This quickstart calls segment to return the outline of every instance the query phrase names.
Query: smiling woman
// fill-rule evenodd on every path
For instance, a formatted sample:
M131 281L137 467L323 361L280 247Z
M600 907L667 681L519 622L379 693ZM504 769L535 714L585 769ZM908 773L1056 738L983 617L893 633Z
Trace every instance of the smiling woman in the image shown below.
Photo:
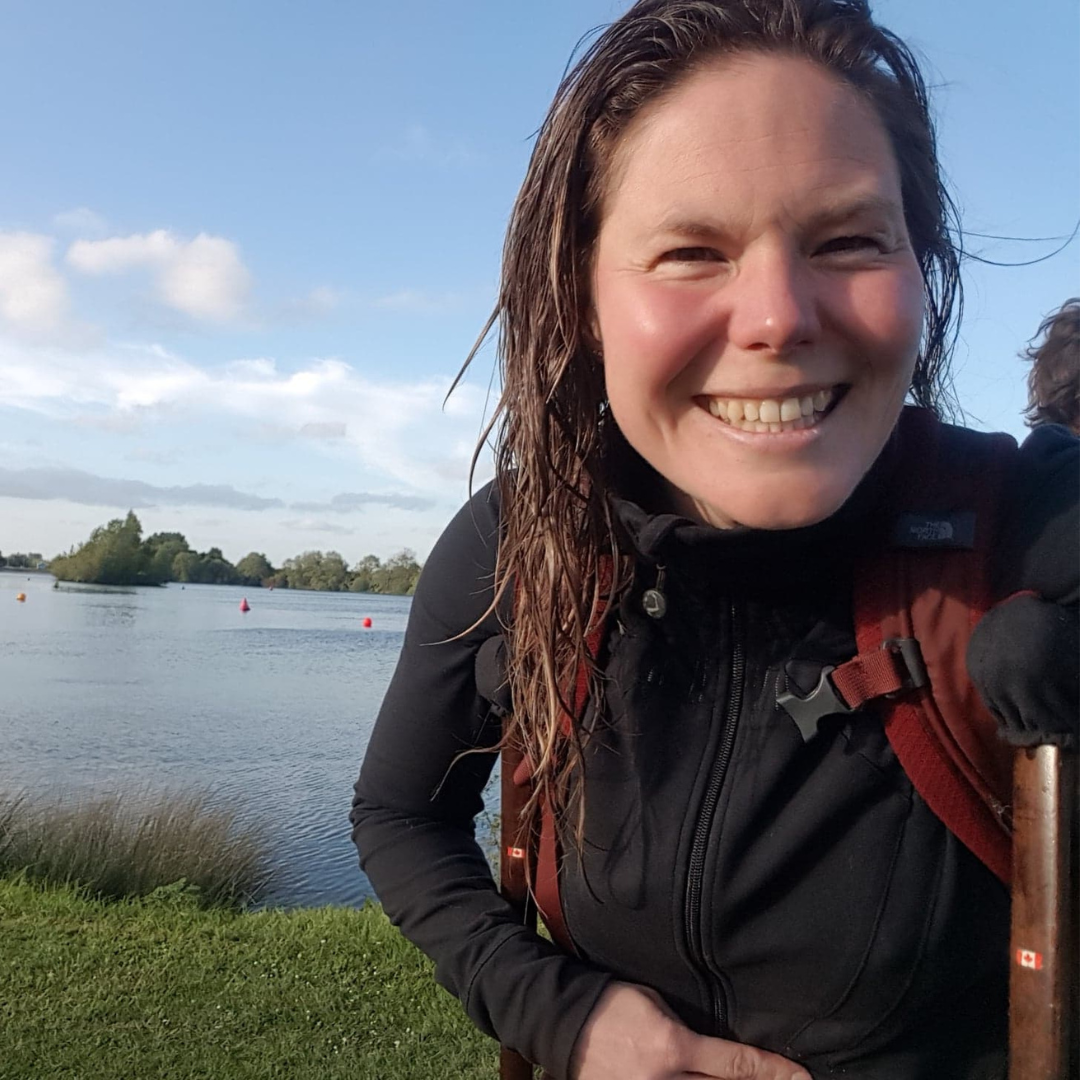
M1076 635L1078 442L1058 428L1037 432L1024 446L943 423L958 267L925 86L911 52L857 0L640 0L598 37L557 91L510 219L497 312L504 387L497 424L497 475L449 526L424 567L403 650L356 785L352 822L363 866L392 919L436 960L437 973L483 1030L557 1077L573 1080L885 1080L988 1080L1006 1075L1009 748L996 734L1075 739L1047 711L1076 718L1076 670L1010 647L1033 631L1063 654ZM496 746L503 750L505 896L498 893L473 836ZM1005 675L977 685L962 659L977 637L982 671ZM526 880L554 942L527 927Z
M783 56L753 55L719 61L696 72L658 105L642 110L625 132L612 167L614 181L606 196L593 269L593 304L611 413L630 445L664 478L679 511L719 527L791 528L819 522L841 506L886 444L911 380L922 334L923 290L919 266L905 223L898 168L888 137L867 100L816 64Z

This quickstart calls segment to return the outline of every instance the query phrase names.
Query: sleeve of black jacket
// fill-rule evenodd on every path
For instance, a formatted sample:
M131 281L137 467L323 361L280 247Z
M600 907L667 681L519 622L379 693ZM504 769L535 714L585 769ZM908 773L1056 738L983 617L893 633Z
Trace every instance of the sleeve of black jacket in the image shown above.
M1004 597L1019 591L1030 590L1049 600L1064 604L1076 604L1080 595L1080 553L1077 546L1080 529L1080 440L1060 425L1045 425L1035 429L1021 446L1012 498L994 556L996 595Z
M1017 747L1048 743L1074 748L1080 723L1077 698L1080 681L1080 645L1077 600L1080 589L1080 441L1062 427L1051 425L1037 428L1022 446L1013 497L995 555L996 593L1009 598L989 611L975 628L967 651L968 670L986 705L997 719L1002 737Z
M500 896L475 837L473 819L483 808L482 791L496 759L490 752L458 757L465 750L494 744L500 733L475 685L474 662L480 644L499 630L493 615L471 630L491 601L497 514L493 490L485 487L452 521L427 560L416 590L401 656L378 716L357 783L351 818L361 864L390 919L435 962L437 980L460 999L478 1027L559 1076L566 1076L576 1037L611 976L566 954L516 921L512 909Z

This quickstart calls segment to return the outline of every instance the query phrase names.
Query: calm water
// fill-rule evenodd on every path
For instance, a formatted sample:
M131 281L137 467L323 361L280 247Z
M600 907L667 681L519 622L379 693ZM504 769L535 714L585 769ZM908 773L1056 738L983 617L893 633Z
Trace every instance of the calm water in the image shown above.
M51 576L0 572L0 791L121 791L146 787L176 789L205 788L271 827L278 878L270 901L287 905L356 904L370 894L348 835L351 792L370 730L400 650L411 600L406 598L187 585L156 589L85 591L67 585L54 590ZM245 595L252 607L245 615L238 608ZM372 619L372 629L360 626L365 615Z

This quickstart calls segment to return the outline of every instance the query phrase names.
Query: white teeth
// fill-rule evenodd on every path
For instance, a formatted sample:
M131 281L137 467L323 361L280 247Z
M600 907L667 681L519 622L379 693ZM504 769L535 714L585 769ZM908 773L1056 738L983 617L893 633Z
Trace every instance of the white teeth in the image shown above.
M798 398L788 398L783 401L780 407L780 412L779 417L781 421L794 421L802 416L800 404Z
M829 389L798 397L794 396L782 399L761 399L757 400L710 397L706 405L711 415L744 430L758 433L791 431L814 427L821 419L820 415L834 402L835 390Z
M776 401L767 399L762 401L758 407L759 417L760 421L767 423L779 423L781 418L781 409L780 404Z

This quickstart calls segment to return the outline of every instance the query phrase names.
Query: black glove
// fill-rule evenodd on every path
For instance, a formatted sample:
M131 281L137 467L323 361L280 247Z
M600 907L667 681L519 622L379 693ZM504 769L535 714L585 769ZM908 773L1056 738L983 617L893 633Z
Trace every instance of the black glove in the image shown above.
M998 720L1000 737L1016 747L1050 744L1076 749L1080 727L1080 614L1076 605L1059 605L1030 594L1020 594L993 607L977 624L967 648L968 671L986 706Z

